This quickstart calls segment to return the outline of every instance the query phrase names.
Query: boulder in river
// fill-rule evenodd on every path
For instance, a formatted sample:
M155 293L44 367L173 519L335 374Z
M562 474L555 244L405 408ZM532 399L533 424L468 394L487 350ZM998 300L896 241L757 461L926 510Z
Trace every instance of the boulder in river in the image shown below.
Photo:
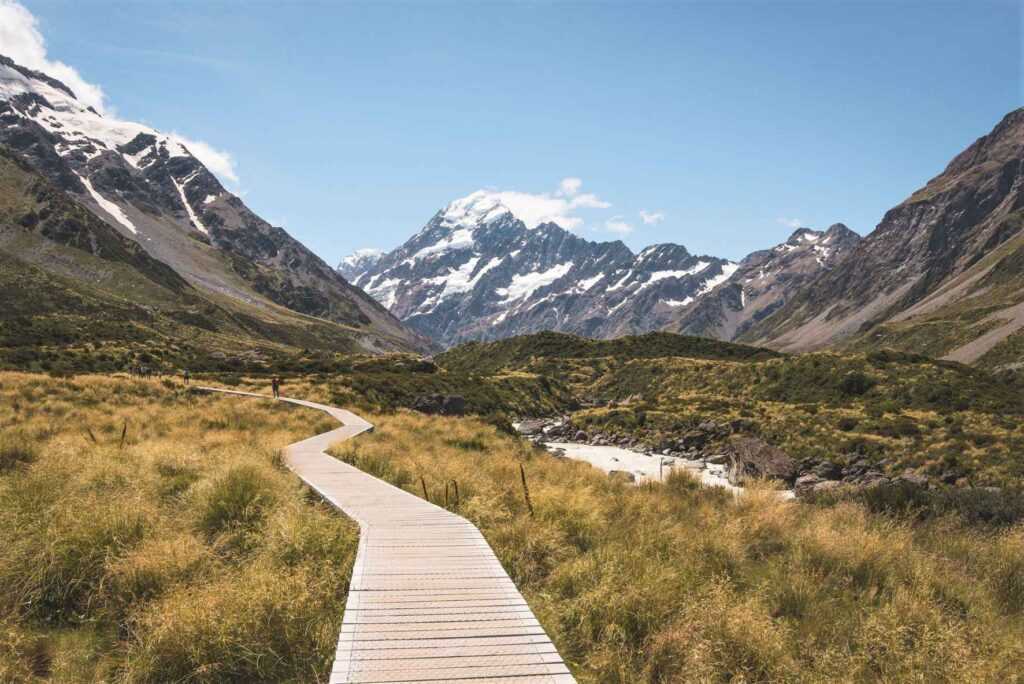
M622 481L632 483L636 482L636 476L632 472L617 470L610 470L607 475L613 480Z
M529 436L541 434L547 423L542 419L528 419L520 422L516 427L518 434Z
M758 438L742 436L733 438L729 443L728 454L730 458L729 481L736 486L751 478L761 478L781 480L790 484L796 479L798 467L797 463L783 451Z

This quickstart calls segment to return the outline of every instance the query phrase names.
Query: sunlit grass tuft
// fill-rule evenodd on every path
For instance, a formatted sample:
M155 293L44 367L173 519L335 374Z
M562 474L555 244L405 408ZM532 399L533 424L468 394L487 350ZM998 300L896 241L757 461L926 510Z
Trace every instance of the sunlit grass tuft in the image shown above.
M322 427L318 413L278 403L190 393L170 382L91 377L60 379L6 372L0 390L0 455L13 465L0 470L0 681L123 682L315 681L326 676L333 654L358 539L355 525L305 492L295 477L281 467L280 448Z

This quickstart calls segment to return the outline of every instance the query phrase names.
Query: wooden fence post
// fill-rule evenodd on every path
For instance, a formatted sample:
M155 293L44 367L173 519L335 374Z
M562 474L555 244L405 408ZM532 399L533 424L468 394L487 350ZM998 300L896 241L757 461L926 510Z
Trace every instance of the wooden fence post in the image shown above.
M534 515L534 511L530 497L525 474L525 470L521 462L519 465L524 496L529 512L532 518Z

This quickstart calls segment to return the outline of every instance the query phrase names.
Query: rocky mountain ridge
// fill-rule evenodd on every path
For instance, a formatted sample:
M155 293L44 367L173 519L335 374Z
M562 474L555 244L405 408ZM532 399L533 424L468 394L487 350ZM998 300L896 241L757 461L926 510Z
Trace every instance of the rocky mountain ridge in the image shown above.
M166 134L144 125L103 116L80 102L69 88L57 80L0 56L0 144L13 151L62 191L208 295L261 312L269 324L291 312L339 325L336 333L368 351L430 349L430 342L412 333L369 296L345 281L338 273L283 230L264 221L222 185L177 136Z
M1024 360L1024 107L1005 116L988 135L984 135L955 157L942 173L885 215L875 230L856 245L840 265L819 274L775 312L743 332L738 339L786 350L803 350L831 346L866 348L888 347L916 351L953 360L1011 367Z
M652 245L635 254L620 241L594 243L549 221L531 228L502 203L497 194L482 190L448 204L402 247L385 254L366 252L350 255L339 266L340 272L373 296L408 325L448 347L468 340L491 340L549 329L603 339L654 330L678 331L729 339L750 319L785 300L786 294L810 273L833 264L858 237L839 223L826 233L801 228L783 245L751 256L739 263L708 255L692 255L684 246L670 243Z

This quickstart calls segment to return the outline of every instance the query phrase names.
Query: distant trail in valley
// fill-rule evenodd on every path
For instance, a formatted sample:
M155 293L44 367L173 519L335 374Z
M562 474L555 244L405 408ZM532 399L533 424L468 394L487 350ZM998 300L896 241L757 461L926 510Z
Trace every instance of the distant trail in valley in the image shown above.
M323 411L340 421L343 426L287 446L285 450L286 464L307 484L360 525L360 539L335 660L330 677L330 684L356 682L435 682L460 680L485 683L507 681L564 684L575 682L563 660L479 530L466 519L363 472L325 453L330 445L372 430L373 425L347 410L282 396L280 400ZM264 395L201 386L206 391L269 399Z

